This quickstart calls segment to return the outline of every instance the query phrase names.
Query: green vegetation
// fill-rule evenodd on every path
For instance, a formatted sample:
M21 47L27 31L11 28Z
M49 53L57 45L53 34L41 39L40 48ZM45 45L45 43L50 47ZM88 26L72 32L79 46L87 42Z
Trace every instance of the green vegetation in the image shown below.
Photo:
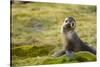
M96 32L96 6L84 5L79 5L61 4L43 3L37 3L33 2L35 3L30 3L24 4L18 3L12 4L12 21L11 25L12 29L11 33L12 35L12 64L13 66L26 65L32 65L47 64L51 64L66 63L83 62L90 61L94 61L96 60L96 56L88 52L79 52L75 53L74 57L73 58L69 58L69 57L65 55L60 57L53 57L51 56L53 53L61 48L62 44L60 32L61 25L66 17L71 16L73 16L76 20L77 24L76 29L80 37L83 41L87 42L92 45L92 46L96 48L96 38L95 40Z

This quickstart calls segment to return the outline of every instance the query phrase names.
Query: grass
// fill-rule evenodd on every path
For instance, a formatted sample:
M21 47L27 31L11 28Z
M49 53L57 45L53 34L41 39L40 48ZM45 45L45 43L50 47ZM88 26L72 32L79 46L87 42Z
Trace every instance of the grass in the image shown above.
M90 53L86 52L81 52L77 53L76 52L74 57L71 61L69 57L65 56L66 55L56 58L51 56L54 52L61 48L62 44L60 32L61 25L66 17L71 16L73 16L76 20L77 25L76 28L78 34L83 41L88 42L92 46L96 48L96 37L95 39L96 33L96 6L88 5L82 5L66 4L62 4L44 3L37 3L33 2L35 3L30 3L24 4L18 3L12 4L12 21L11 25L12 29L11 28L12 40L12 64L13 66L28 65L33 65L46 64L50 64L67 63L80 62L91 61L95 61L96 59L96 57Z

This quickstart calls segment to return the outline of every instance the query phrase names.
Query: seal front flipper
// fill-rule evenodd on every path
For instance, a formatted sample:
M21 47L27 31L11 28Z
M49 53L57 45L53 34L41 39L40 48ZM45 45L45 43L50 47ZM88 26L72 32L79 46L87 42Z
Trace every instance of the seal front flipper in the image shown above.
M65 54L65 50L61 49L63 50L60 50L54 53L52 56L57 57L61 56Z

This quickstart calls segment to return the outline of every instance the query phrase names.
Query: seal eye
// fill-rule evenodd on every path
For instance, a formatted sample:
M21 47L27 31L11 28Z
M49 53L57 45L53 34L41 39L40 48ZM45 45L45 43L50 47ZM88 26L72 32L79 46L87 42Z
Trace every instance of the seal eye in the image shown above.
M71 27L74 27L75 24L73 23L71 23Z
M68 21L69 20L64 21L67 23Z

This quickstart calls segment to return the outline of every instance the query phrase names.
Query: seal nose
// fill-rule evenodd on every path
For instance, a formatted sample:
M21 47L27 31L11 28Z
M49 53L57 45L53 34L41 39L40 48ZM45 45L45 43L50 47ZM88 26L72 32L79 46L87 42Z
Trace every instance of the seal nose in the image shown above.
M69 25L70 25L70 22L68 22L64 24Z
M67 27L71 27L70 23L66 23L65 26Z

